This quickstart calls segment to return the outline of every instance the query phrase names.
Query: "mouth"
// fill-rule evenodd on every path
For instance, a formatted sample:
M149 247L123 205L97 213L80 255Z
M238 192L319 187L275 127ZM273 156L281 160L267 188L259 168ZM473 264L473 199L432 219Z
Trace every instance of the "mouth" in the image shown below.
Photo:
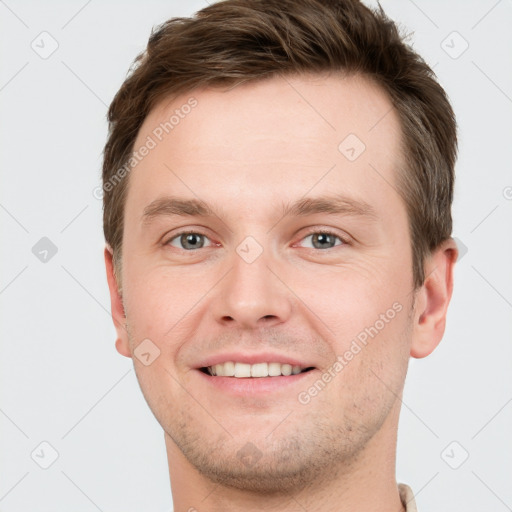
M216 377L231 377L237 379L263 378L274 377L284 377L306 373L315 369L314 367L304 367L297 365L292 365L287 363L271 362L262 362L253 364L231 361L226 362L199 368L200 371L209 376Z

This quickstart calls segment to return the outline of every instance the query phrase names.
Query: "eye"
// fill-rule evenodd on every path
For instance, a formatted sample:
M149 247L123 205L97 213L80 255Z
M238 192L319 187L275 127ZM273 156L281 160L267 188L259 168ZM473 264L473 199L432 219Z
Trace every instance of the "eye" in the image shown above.
M207 236L201 233L193 231L188 231L186 232L178 233L166 242L166 244L183 250L190 251L212 246L213 245ZM337 235L329 231L314 231L307 235L302 239L302 243L306 240L311 239L310 246L307 248L320 249L328 249L348 243L338 235Z
M302 239L303 240L311 239L312 248L317 249L329 249L339 245L342 245L346 243L341 237L331 232L327 231L316 231L311 233Z
M188 251L205 247L205 240L208 240L209 244L207 247L212 245L207 237L203 234L196 232L189 231L180 233L169 240L166 244Z

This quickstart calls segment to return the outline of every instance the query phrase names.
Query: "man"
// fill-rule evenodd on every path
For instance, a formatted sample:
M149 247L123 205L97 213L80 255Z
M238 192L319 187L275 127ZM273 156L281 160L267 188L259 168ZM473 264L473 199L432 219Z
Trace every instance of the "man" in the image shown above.
M395 480L396 438L402 392L410 356L420 358L431 354L443 336L457 250L451 235L451 208L456 150L456 129L453 113L445 93L424 61L403 43L394 24L381 11L373 12L355 0L229 0L208 6L191 19L173 19L158 27L108 110L110 126L103 167L105 256L118 352L132 358L142 392L164 431L175 511L254 510L363 511L395 512L416 510L411 489Z

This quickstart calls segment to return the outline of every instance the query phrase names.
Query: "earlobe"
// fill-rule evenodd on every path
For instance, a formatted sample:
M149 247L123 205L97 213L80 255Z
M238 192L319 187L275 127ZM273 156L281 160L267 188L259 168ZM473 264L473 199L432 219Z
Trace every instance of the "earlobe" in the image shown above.
M116 350L123 356L131 358L131 353L129 349L128 343L123 339L118 336L115 343Z
M453 285L453 271L458 252L454 240L450 238L444 242L432 253L425 265L425 282L417 293L417 300L414 318L414 330L410 353L412 357L423 358L430 354L437 346L441 340L445 330L447 309L452 295Z
M125 312L122 298L114 271L113 258L113 253L110 246L106 245L104 252L106 271L111 303L111 312L114 325L116 330L117 336L115 344L117 350L122 356L131 357L128 335L125 327L126 321Z

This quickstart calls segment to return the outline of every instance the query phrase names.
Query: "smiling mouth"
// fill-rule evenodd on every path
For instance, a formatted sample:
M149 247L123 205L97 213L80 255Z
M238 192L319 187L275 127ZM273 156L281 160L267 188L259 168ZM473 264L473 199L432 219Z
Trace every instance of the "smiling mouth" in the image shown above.
M259 363L251 364L229 361L224 363L218 364L211 366L200 368L200 371L210 376L215 376L241 378L256 378L286 376L295 375L313 370L315 367L309 367L293 366L289 364L283 364L274 362L268 363Z

